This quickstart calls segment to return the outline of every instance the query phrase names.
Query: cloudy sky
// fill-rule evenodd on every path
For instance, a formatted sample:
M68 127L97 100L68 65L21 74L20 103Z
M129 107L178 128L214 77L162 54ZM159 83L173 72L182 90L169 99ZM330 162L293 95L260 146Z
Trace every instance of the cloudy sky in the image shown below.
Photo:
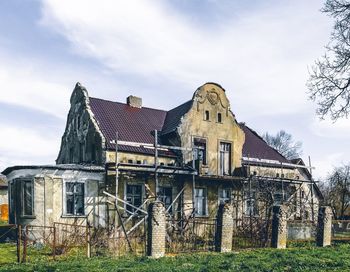
M306 81L308 77L308 68L324 51L324 45L328 42L333 22L319 11L323 1L309 0L278 1L186 0L159 1L73 0L66 1L58 0L41 1L37 0L2 0L0 6L0 171L9 165L28 164L52 164L57 156L69 106L69 98L76 82L81 82L92 96L122 102L130 93L142 97L145 106L163 109L170 109L191 98L197 87L208 81L217 82L225 88L231 101L231 107L239 122L244 122L261 134L266 131L274 133L281 129L291 133L295 139L303 142L304 160L310 155L315 168L315 177L323 178L335 165L350 161L350 120L341 120L334 124L329 121L320 121L315 115L315 105L307 99Z

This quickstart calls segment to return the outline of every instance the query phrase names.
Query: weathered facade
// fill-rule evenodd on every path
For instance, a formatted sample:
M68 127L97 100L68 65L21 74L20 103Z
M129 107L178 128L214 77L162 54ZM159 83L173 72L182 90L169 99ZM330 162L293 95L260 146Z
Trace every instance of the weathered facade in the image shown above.
M84 173L85 178L84 197L85 201L82 217L87 218L95 225L118 225L123 218L129 218L128 225L137 225L136 215L147 211L148 204L156 199L164 202L167 214L176 217L186 217L211 218L215 217L220 203L228 202L232 204L235 218L247 216L266 217L271 215L272 205L287 202L290 208L289 216L297 219L314 220L317 215L320 194L305 165L289 161L268 145L251 129L242 123L238 123L232 111L225 91L220 85L213 83L206 83L195 91L192 99L169 111L156 110L144 107L140 98L129 96L126 104L89 97L87 90L78 83L75 88L70 100L71 106L57 161L57 169L66 165L82 165L75 170L51 171L48 175L44 167L29 171L25 167L18 170L9 168L5 171L10 181L10 188L25 179L32 180L38 193L34 194L34 204L43 209L35 219L37 224L48 224L53 221L72 220L80 217L74 214L68 218L63 214L68 204L62 200L67 195L63 185L67 175L79 182L79 173ZM14 199L19 198L11 193L10 202L11 215L18 213ZM89 165L96 168L94 173L88 171L88 166L83 165ZM17 216L21 222L27 222L27 218ZM87 205L92 201L95 206ZM94 208L98 206L99 214Z
M19 224L41 226L52 226L54 222L84 225L88 222L92 226L106 226L107 221L107 213L100 187L104 186L104 168L94 166L64 165L54 166L16 167L9 168L4 171L8 178L9 182L9 204L10 214L9 221L13 224Z

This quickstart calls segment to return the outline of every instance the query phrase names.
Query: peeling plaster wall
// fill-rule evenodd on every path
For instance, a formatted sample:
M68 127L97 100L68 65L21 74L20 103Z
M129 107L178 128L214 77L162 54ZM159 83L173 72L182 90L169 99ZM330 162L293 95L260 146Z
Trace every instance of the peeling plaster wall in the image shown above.
M88 94L85 88L78 83L77 83L70 100L71 105L67 120L66 128L62 139L60 151L57 160L56 159L57 164L76 163L89 163L101 165L105 162L105 140L103 135L98 126L98 125L90 108Z
M17 191L11 197L10 218L16 217L16 224L28 224L40 226L52 226L54 222L58 222L72 224L80 224L85 225L87 221L94 226L106 226L107 218L107 212L104 197L101 193L101 186L104 180L104 173L90 172L75 170L56 170L34 169L23 169L19 170L15 170L8 175L10 188ZM65 206L64 186L65 182L79 182L84 183L84 216L72 216L64 214ZM34 216L24 218L13 206L21 207L22 202L19 183L24 179L28 179L33 181L34 187Z
M224 142L231 143L231 173L236 168L241 166L242 149L245 139L245 134L237 123L234 116L231 111L229 101L223 89L215 84L207 83L199 88L194 94L192 107L188 113L184 115L176 132L181 140L181 147L192 148L193 138L202 138L206 140L207 148L207 162L209 169L209 175L219 175L219 154L220 142ZM184 152L184 160L187 162L192 161L191 152ZM210 120L204 121L205 111L209 111ZM218 122L217 116L220 112L222 117L222 122Z

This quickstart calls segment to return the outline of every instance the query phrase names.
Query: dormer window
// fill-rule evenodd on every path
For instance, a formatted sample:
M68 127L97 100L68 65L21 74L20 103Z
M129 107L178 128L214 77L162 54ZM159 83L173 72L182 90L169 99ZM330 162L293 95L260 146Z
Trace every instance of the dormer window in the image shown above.
M209 121L210 119L210 114L208 110L207 109L204 113L204 119L205 121Z
M218 123L222 123L222 115L223 114L219 113L217 115L217 121Z

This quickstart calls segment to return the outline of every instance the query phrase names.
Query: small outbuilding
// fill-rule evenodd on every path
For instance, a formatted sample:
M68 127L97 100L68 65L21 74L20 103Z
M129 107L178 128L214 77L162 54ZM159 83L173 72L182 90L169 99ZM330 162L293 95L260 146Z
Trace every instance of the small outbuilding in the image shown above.
M104 168L99 166L63 164L60 165L30 166L16 166L7 168L3 173L8 179L9 194L10 198L9 207L10 214L9 223L14 224L29 224L39 226L50 226L55 222L71 224L89 224L96 227L106 225L106 206L102 199L101 192L103 191L104 177Z

